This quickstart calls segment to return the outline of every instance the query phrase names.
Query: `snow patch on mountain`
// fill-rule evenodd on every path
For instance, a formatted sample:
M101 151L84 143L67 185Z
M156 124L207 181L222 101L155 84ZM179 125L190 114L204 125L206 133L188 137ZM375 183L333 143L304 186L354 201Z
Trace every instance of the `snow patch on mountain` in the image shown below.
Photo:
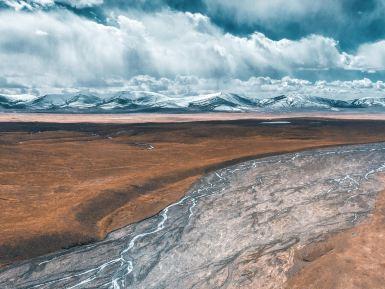
M276 112L307 111L311 110L318 111L329 111L375 109L380 110L385 108L385 98L366 97L349 100L334 99L315 96L306 96L298 94L280 95L273 97L260 98L222 92L211 93L180 97L176 96L169 96L160 93L143 91L121 91L107 95L100 95L96 93L70 93L48 94L38 97L31 95L0 95L0 111L50 112L95 113L101 112L116 113L145 112L242 112L261 111Z

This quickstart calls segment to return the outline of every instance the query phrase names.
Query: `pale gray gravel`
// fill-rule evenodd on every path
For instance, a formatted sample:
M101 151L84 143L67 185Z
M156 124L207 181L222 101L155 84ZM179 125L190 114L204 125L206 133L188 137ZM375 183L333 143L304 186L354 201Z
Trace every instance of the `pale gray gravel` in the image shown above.
M201 179L183 199L167 208L158 215L110 234L105 241L28 261L0 271L0 288L105 288L176 289L199 288L282 288L287 272L292 264L292 248L320 239L327 234L354 226L371 213L377 193L384 187L376 176L385 169L385 143L374 144L338 147L274 156L245 162L213 172Z

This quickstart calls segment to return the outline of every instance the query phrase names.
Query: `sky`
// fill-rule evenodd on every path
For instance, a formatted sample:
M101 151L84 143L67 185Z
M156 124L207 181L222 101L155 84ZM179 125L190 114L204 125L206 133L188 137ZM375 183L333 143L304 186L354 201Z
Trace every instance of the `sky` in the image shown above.
M385 67L385 0L208 0L4 0L0 0L0 92L16 91L21 92L60 89L125 87L135 81L151 79L155 82L164 79L175 84L184 85L182 79L202 89L202 85L206 85L208 90L222 89L221 84L234 84L233 90L239 90L239 83L250 83L254 79L269 79L276 82L303 83L314 88L316 94L319 83L333 87L342 83L351 90L360 82L382 93Z

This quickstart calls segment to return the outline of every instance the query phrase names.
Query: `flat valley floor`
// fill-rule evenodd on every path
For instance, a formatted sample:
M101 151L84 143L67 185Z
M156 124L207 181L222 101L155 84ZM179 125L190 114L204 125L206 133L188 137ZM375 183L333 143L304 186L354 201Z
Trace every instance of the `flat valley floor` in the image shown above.
M292 118L285 120L232 120L174 123L109 124L85 123L38 123L2 122L0 128L0 262L3 267L16 262L103 239L110 232L152 216L184 196L188 190L201 176L218 169L260 157L320 147L385 141L385 120L344 120L316 118Z

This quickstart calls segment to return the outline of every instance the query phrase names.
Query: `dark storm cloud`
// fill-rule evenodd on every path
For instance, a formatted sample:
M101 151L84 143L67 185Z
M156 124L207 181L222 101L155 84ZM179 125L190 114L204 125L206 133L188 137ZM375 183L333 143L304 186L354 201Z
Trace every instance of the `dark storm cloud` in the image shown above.
M131 1L135 3L141 3L141 8L154 9L164 6L183 11L198 12L209 16L214 23L228 32L240 35L247 35L255 31L261 32L270 38L277 40L283 38L298 39L311 34L320 34L338 40L342 49L350 51L355 49L363 42L373 42L385 38L385 0L289 0L245 0L241 1L225 0L199 0L195 1L159 0L157 1Z
M298 39L311 34L320 34L338 40L342 49L349 51L356 49L363 42L373 42L385 38L385 0L275 0L244 0L238 1L226 0L129 0L105 0L102 5L103 9L118 8L123 10L140 9L146 11L156 11L166 8L187 12L201 13L210 17L211 21L226 31L238 35L247 35L256 31L262 32L270 38L276 40L284 38ZM101 13L100 8L95 8L101 2L95 1L94 9ZM62 1L75 5L76 1Z
M55 0L51 0L59 6L64 7L80 15L105 23L109 12L117 9L128 12L133 11L153 12L168 9L185 12L198 13L208 16L213 23L225 31L240 36L245 36L257 31L274 40L285 38L292 39L299 39L312 34L317 34L332 38L338 41L342 50L350 52L355 50L361 43L378 41L385 38L385 0L256 0L242 0L238 1L230 0ZM31 3L45 3L50 1L39 1L25 1Z
M385 17L384 0L344 0L338 1L328 0L298 1L300 0L285 1L281 0L263 1L239 1L235 2L226 0L207 0L207 12L211 17L215 23L234 33L247 34L253 31L258 30L273 39L280 39L285 38L298 39L309 34L319 34L333 38L339 41L341 48L349 51L354 49L364 42L373 42L385 37Z

